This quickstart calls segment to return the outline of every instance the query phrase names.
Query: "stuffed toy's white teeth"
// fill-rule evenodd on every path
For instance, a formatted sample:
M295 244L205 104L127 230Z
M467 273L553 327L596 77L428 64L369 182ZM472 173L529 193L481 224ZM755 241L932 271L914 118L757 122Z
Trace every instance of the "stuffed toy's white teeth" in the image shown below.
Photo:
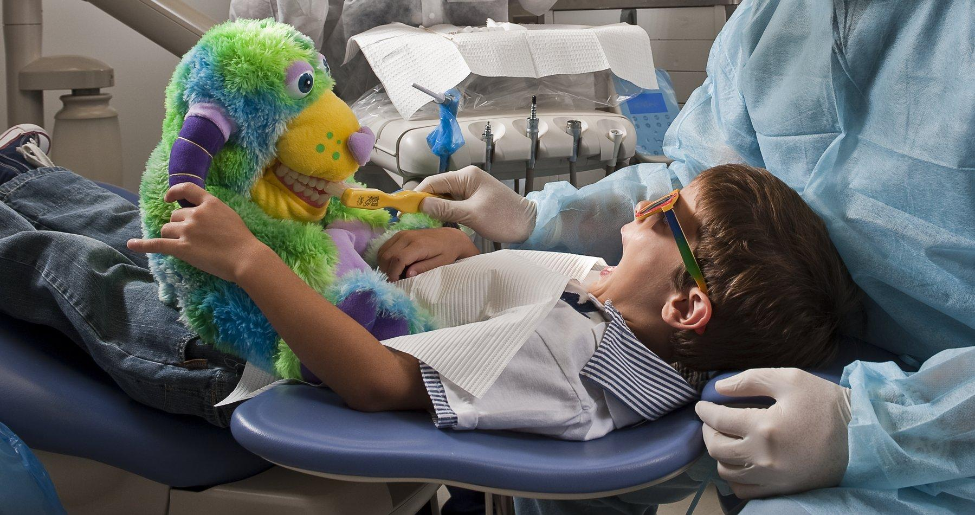
M313 177L296 172L283 164L279 164L274 172L278 180L305 202L317 207L323 206L330 196L339 196L349 187L341 183L333 182L320 178Z
M316 190L321 194L328 193L328 185L337 184L321 178L312 177L304 174L301 174L292 170L284 164L279 164L275 171L275 175L290 188L294 190L298 189L299 184L303 189Z

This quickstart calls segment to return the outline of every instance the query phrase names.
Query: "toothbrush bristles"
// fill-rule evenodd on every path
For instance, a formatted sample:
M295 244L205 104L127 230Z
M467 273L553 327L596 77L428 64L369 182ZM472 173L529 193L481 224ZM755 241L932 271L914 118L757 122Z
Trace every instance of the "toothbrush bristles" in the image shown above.
M331 196L336 197L341 197L342 195L350 186L341 182L337 182L327 181L323 190Z

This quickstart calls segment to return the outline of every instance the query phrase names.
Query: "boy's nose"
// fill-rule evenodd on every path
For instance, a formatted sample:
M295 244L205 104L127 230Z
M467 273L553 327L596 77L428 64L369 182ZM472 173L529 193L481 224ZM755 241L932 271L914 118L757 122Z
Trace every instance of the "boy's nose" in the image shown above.
M349 136L347 142L349 149L356 161L360 166L364 165L369 161L370 157L371 151L375 143L376 138L373 132L367 127L362 127L357 131Z

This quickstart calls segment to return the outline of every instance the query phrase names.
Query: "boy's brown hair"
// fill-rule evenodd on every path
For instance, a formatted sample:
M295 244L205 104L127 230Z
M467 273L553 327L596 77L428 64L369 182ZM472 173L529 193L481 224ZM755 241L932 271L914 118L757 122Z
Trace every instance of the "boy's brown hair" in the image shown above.
M791 188L766 170L740 165L722 165L704 171L694 180L697 188L696 214L699 224L694 253L707 282L713 312L703 336L691 331L679 331L671 338L675 359L685 367L696 370L739 369L761 367L807 367L825 364L835 356L839 328L860 309L860 293L830 240L824 223ZM682 264L675 273L673 282L677 291L685 291L695 283Z

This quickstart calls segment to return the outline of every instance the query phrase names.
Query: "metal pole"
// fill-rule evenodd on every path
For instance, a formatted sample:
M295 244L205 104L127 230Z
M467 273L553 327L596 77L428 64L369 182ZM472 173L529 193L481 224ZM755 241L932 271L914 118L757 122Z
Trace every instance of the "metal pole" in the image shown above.
M19 72L26 65L41 57L42 47L42 8L40 0L3 0L3 17L6 66L7 107L8 113L7 126L23 123L32 123L40 126L44 126L43 91L27 91L19 89Z
M197 43L202 34L215 25L215 21L180 0L85 0L162 47L177 56L182 56Z

